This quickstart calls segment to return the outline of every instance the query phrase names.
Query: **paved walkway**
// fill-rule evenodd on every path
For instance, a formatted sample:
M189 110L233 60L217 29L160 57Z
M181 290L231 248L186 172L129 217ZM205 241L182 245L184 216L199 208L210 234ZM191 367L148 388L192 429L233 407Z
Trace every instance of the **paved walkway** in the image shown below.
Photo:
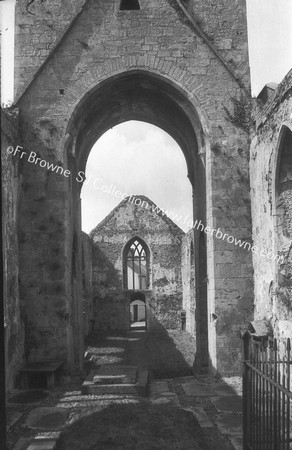
M140 397L133 395L82 395L80 388L82 383L80 379L58 386L49 392L40 390L23 392L20 396L14 396L8 404L9 450L45 450L54 449L56 441L62 429L80 418L101 410L112 403L137 403ZM149 401L154 404L162 404L186 410L193 414L198 421L209 444L205 449L230 450L242 450L241 380L237 378L218 380L207 378L183 377L174 379L158 380L151 379L149 389ZM124 337L114 336L108 337L108 354L113 356L112 364L135 365L139 368L145 368L145 362L143 345L144 333L140 331L131 331ZM88 359L92 359L89 353Z
M222 437L226 437L226 449L231 449L242 450L243 446L242 439L242 407L241 380L238 378L233 378L221 380L216 380L209 378L204 378L187 377L179 379L154 381L150 384L150 401L157 404L163 404L168 403L193 413L206 435L212 433L219 432Z

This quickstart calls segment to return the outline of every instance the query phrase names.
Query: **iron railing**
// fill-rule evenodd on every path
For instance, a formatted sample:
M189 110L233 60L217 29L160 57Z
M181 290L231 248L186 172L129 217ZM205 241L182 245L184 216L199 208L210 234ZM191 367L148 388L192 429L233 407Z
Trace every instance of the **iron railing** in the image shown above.
M243 376L243 450L283 450L292 449L292 428L291 421L292 413L291 409L292 403L291 380L291 344L290 339L287 339L280 349L276 340L266 339L263 341L259 341L253 338L248 331L243 338L244 347Z

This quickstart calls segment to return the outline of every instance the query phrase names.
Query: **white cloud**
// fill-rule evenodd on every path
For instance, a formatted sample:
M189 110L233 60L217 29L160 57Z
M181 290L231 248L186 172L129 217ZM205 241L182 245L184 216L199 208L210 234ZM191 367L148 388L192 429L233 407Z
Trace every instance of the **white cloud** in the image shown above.
M273 81L279 83L292 67L292 29L291 25L292 9L292 0L247 0L248 23L249 37L249 49L251 72L252 93L256 96L266 83Z
M83 229L88 232L102 220L120 201L112 195L101 192L102 185L115 186L115 189L128 194L142 194L147 196L162 208L184 217L188 214L192 216L192 188L187 176L187 168L185 159L181 149L171 137L158 127L143 122L131 121L115 127L103 135L93 147L88 160L86 170L87 177L92 176L82 190L82 213Z

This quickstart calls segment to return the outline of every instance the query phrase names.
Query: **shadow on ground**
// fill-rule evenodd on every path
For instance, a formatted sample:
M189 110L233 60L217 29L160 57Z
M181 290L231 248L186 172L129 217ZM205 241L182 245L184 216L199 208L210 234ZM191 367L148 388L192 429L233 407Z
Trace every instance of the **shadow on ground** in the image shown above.
M155 379L168 378L192 375L196 349L195 344L195 340L187 331L167 331L162 326L158 326L153 329L146 331L134 331L114 333L92 333L87 339L87 358L86 369L88 370L93 367L97 367L103 364L135 365L139 367L147 367L151 374Z
M231 450L242 448L241 382L239 378L221 380L212 378L192 376L192 363L194 359L194 343L185 332L171 332L157 329L150 331L134 331L105 334L95 333L90 335L87 340L86 365L87 371L105 364L122 365L135 365L139 367L149 367L152 373L148 399L142 398L137 395L83 395L80 390L83 379L77 379L57 386L46 395L31 391L31 399L34 403L22 402L28 395L18 395L14 402L8 403L8 411L12 419L8 434L9 450L26 450L31 445L36 445L29 448L55 448L61 450L127 449L140 450L157 449L196 450Z
M176 409L169 408L166 413L166 407L160 406L152 405L147 402L142 402L136 405L113 405L105 409L101 412L96 413L73 424L64 431L57 443L56 450L91 450L95 449L106 450L114 449L127 450L133 449L150 450L154 449L169 450L202 450L205 448L204 443L204 436L198 423L190 413Z

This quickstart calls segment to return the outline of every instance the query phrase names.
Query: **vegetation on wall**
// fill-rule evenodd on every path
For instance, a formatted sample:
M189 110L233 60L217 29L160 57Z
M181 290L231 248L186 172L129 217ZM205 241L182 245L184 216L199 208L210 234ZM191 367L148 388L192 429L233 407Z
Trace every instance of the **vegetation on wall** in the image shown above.
M247 132L250 130L251 123L251 119L252 103L251 99L246 97L245 95L241 94L240 98L232 97L231 99L233 106L233 113L224 106L224 109L226 113L226 119L233 124Z

